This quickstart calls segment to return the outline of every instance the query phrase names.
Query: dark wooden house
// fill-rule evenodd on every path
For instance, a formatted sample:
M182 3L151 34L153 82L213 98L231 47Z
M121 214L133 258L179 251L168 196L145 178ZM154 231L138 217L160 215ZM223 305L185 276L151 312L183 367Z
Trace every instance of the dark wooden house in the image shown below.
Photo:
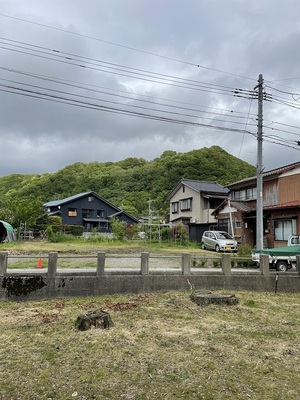
M47 210L48 216L52 216L57 215L61 217L63 225L82 225L84 232L90 232L96 228L99 232L111 232L110 220L114 217L129 224L138 224L138 219L114 205L93 191L89 191L58 200L51 201L44 203L44 206Z

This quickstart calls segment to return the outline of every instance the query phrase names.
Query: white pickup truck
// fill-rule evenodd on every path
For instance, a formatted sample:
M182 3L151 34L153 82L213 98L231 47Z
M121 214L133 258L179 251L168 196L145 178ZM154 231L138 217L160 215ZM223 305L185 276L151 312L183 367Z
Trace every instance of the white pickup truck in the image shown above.
M260 260L260 255L265 254L269 255L269 262L270 268L276 268L277 271L286 271L291 268L296 266L296 256L300 254L300 235L292 235L288 240L288 246L284 247L275 248L260 250L254 250L252 253L252 260L259 264Z

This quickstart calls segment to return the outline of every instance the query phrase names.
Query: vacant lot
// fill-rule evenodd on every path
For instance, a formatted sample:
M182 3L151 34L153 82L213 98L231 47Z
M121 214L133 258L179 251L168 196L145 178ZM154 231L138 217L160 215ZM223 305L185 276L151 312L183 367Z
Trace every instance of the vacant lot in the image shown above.
M300 294L280 295L245 292L235 293L239 300L238 306L217 306L199 307L189 299L190 292L170 292L166 293L133 296L108 296L92 298L13 303L0 303L1 330L0 335L0 369L1 379L0 396L1 400L64 399L204 399L208 400L241 399L299 399L300 347ZM82 332L75 330L74 323L77 317L88 310L108 310L115 325L110 330L95 329Z

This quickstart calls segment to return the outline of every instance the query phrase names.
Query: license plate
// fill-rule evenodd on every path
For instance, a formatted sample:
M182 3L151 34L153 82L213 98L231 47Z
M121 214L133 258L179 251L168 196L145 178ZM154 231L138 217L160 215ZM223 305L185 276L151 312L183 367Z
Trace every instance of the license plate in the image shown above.
M230 247L226 247L225 250L227 251L231 251L231 248Z

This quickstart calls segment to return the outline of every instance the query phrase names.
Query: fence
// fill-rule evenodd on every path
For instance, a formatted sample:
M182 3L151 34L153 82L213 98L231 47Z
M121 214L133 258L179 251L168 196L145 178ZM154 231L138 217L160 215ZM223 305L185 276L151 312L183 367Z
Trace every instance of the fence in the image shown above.
M118 293L142 293L163 290L183 290L193 287L198 290L248 290L271 291L275 288L283 292L300 292L300 256L297 256L297 272L279 273L271 273L269 267L269 259L267 255L261 255L260 269L241 270L232 268L232 259L231 254L222 254L220 261L220 268L193 268L192 255L186 252L179 256L151 256L145 251L139 256L126 256L131 259L135 258L139 264L139 268L120 268L114 269L106 268L106 261L113 256L107 256L105 252L100 251L95 256L76 256L67 258L92 258L95 262L95 268L83 268L74 270L69 268L58 268L58 261L64 259L55 252L51 252L43 259L47 258L47 268L39 268L27 270L8 269L8 259L14 257L5 252L0 252L0 280L1 284L0 295L0 300L16 300L79 296L91 296ZM179 268L150 268L150 261L154 259L161 259L163 265L163 259L175 257L180 264ZM33 258L31 255L17 258ZM37 262L40 256L36 256Z

